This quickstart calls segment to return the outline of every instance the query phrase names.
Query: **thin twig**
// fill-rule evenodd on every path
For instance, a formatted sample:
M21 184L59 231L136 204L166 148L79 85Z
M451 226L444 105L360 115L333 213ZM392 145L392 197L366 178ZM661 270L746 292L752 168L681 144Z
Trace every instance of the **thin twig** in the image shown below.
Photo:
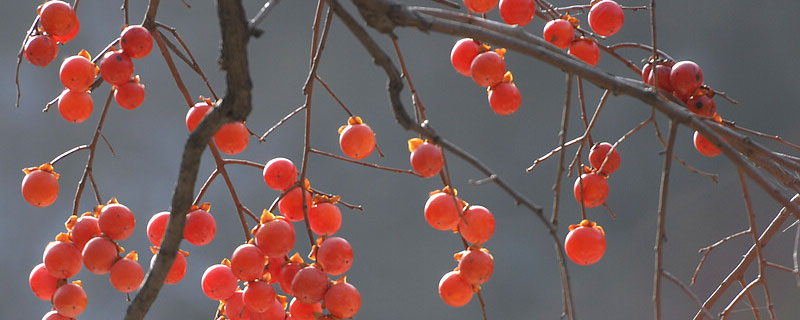
M391 172L408 174L416 176L421 176L412 170L404 169L400 169L382 166L375 164L359 161L340 156L319 150L318 149L310 148L309 152L348 162L368 167Z
M249 20L248 27L252 35L257 37L261 35L262 31L257 29L257 27L266 17L270 13L274 7L280 3L280 0L270 0L265 3L253 19Z
M398 61L401 67L402 74L401 76L406 79L407 84L408 84L412 99L412 103L415 108L415 110L418 114L417 122L420 123L426 121L425 109L413 84L409 74L402 54L396 38L392 36L392 42L394 46L398 59Z
M659 203L657 223L657 229L655 242L655 259L654 282L653 294L654 308L654 315L656 320L661 320L661 275L663 272L663 267L662 263L663 257L663 251L662 247L665 236L665 226L666 210L668 195L669 178L672 161L672 155L676 138L678 123L674 121L671 121L666 153L664 160L664 166L662 170L661 184L659 192Z
M745 296L750 307L750 310L753 312L754 320L761 320L761 318L757 307L754 299L751 293L748 291L749 292L745 292ZM747 284L745 283L743 279L739 278L738 281L743 289L745 288Z
M663 269L662 274L663 276L677 285L695 304L699 308L701 307L701 303L698 297L692 292L690 288L683 283L676 277L667 271ZM706 314L709 319L716 319L708 310L702 309Z
M219 99L204 72L197 62L188 46L186 45L176 28L157 22L157 26L165 30L169 31L182 47L188 57L189 62L170 41L162 35L162 37L173 52L174 52L194 71L201 77L209 90L215 101Z
M304 190L301 193L301 197L304 222L310 245L313 248L315 244L314 238L309 224L308 211L305 188L303 184L306 178L306 174L308 167L309 154L311 149L310 141L311 119L311 106L313 91L314 77L320 61L332 18L332 11L329 7L326 17L325 25L320 36L320 26L325 4L325 0L319 0L318 3L313 26L312 41L310 59L309 73L303 88L306 99L304 104L305 108L305 118L303 152L302 160L299 179L300 188Z
M725 319L730 313L738 302L742 299L742 297L746 296L752 288L760 282L760 278L756 278L744 287L732 300L725 308L720 315L720 319Z
M572 85L572 74L566 74L566 90L565 100L562 112L562 117L561 128L559 134L559 148L563 151L566 143L570 110ZM553 210L551 216L550 223L557 228L558 222L558 215L560 200L560 191L564 170L565 153L560 151L559 159L559 163L555 173L556 179L553 188ZM566 300L566 297L561 297L565 300ZM566 306L565 302L562 306ZM585 126L588 127L588 122ZM564 310L566 313L568 310Z
M29 39L34 33L38 24L40 19L40 15L37 15L23 40L17 55L17 59L15 77L15 81L17 93L16 102L16 107L18 108L20 103L21 97L21 92L19 79L20 69L21 64L25 47Z
M73 208L72 215L77 215L81 196L87 180L91 174L96 150L97 143L99 139L108 110L114 95L114 91L110 90L109 94L103 109L102 113L91 142L88 146L90 152L81 178L79 181L73 202ZM96 192L97 197L99 198L99 192ZM98 202L102 202L100 199Z
M597 108L583 135L577 138L571 140L565 143L563 147L567 147L579 142L583 141L588 135L591 131L595 123L600 111L603 107L611 91L606 90L601 98ZM557 148L535 160L531 166L526 169L527 172L532 172L538 164L555 154L565 149L559 146ZM570 172L572 169L572 163L570 166ZM573 160L573 163L577 161L578 160Z
M307 106L304 104L294 110L285 116L269 129L259 138L259 141L262 142L266 141L267 136L280 126L282 125L294 116L304 110Z
M756 251L758 262L758 277L761 281L764 291L765 297L771 320L775 320L774 306L773 306L765 272L764 272L766 260L763 254L762 246L758 238L758 231L755 220L755 216L751 200L744 175L741 169L737 170L742 189L743 197L745 200L749 224L749 230L751 234Z
M320 78L318 73L314 73L314 77L326 90L342 108L351 118L354 115L330 88L325 81L324 81Z
M128 6L129 1L127 0L123 0L123 3L120 9L123 11L124 19L124 23L126 26L129 25L129 4Z
M194 205L199 205L200 202L210 186L210 185L220 173L218 169L215 168L215 169L207 179L201 187L195 199L192 203Z
M54 165L59 161L64 158L76 152L82 150L89 149L91 148L87 145L81 145L73 148L69 150L64 152L48 162L52 165Z
M691 279L690 285L694 286L699 273L705 261L713 249L725 243L726 242L741 236L746 235L751 231L748 230L744 230L728 236L720 240L709 246L699 249L698 253L704 253L699 262L693 275Z
M760 137L776 141L780 143L796 150L800 151L800 146L797 145L785 140L779 136L764 133L742 127L736 126L735 122L727 120L723 120L723 124L733 129L734 130L754 135Z

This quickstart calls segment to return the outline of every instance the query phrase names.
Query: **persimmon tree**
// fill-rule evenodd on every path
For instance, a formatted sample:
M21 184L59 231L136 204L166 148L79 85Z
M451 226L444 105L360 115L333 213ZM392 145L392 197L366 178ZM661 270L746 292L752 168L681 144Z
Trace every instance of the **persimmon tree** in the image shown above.
M43 262L33 267L28 279L34 295L53 304L43 319L76 318L99 297L87 296L81 281L95 281L92 275L73 282L83 267L95 274L108 274L112 287L131 296L125 319L144 319L165 285L182 282L191 259L182 239L194 247L222 241L228 250L198 278L204 295L220 304L207 312L216 319L345 319L359 316L363 298L378 294L357 289L360 283L381 280L348 276L352 266L383 258L359 254L358 243L348 242L346 211L370 211L356 195L340 196L336 183L316 180L311 157L388 173L396 179L414 178L435 181L435 190L408 190L429 198L406 208L437 230L452 232L459 244L452 248L456 263L443 266L424 261L425 267L442 269L437 293L445 305L459 307L473 303L484 319L492 318L492 304L484 300L493 274L522 272L497 267L491 238L501 231L493 203L471 203L470 194L494 184L508 200L533 217L528 228L549 241L550 252L513 248L551 261L548 277L559 278L560 291L548 290L562 302L559 311L545 317L602 318L582 309L575 293L588 290L574 277L618 249L607 242L617 220L630 215L613 210L609 195L622 188L613 179L638 154L620 151L629 140L651 130L650 141L661 149L660 180L651 184L658 200L640 213L655 216L651 295L653 317L660 320L669 307L661 296L670 285L695 305L679 314L702 318L727 318L747 312L748 317L777 319L774 297L796 294L774 289L773 283L798 280L797 236L793 252L766 253L774 237L800 217L799 158L789 154L800 147L777 136L738 125L733 114L718 112L717 103L738 103L714 84L691 57L676 59L657 42L658 28L656 0L621 5L609 0L560 6L543 0L464 1L436 0L419 7L390 0L320 0L310 13L312 30L300 107L280 109L285 116L264 123L249 121L263 103L256 101L252 62L259 56L247 48L266 35L262 27L277 8L299 4L270 0L249 13L242 1L217 0L216 9L221 35L219 66L224 73L224 84L214 86L193 53L202 47L181 38L188 33L159 20L160 0L149 0L140 23L131 22L129 1L122 1L121 34L101 48L87 48L69 57L58 51L80 33L80 2L48 1L40 5L18 53L17 88L21 62L44 67L64 55L57 77L65 87L42 111L56 109L64 120L84 125L97 109L102 110L89 143L61 151L51 160L25 168L21 186L23 198L34 207L49 207L64 192L59 173L81 170L81 166L60 167L61 160L88 152L72 203L64 231L44 246ZM459 120L460 111L436 112L438 107L423 103L425 88L413 86L417 72L404 58L404 53L426 51L404 37L444 34L453 37L450 59L454 72L468 77L463 89L488 92L482 103L499 116L513 117L534 104L532 95L512 73L529 61L538 61L563 71L565 83L560 130L549 147L537 148L537 156L509 154L528 164L507 172L540 172L547 162L556 173L551 195L544 197L519 188L438 127ZM113 129L104 125L114 104L131 111L148 104L146 83L158 77L170 79L185 102L187 134L170 203L161 204L166 211L149 216L134 214L114 188L98 185L94 168L98 149L116 149L103 133ZM702 255L689 280L675 276L666 264L667 219L674 215L670 194L671 176L679 167L708 184L719 183L720 176L697 168L675 151L681 130L690 131L696 152L732 164L736 178L727 197L741 201L741 215L725 218L741 222L742 230L705 247L692 244ZM372 60L387 82L384 108L357 108L336 94L337 86L358 85L358 75L345 84L324 81L319 68L347 57L327 55L330 33L349 35L349 50L365 53L364 64ZM285 138L303 150L298 158L244 159L223 157L275 143L274 134L302 116L301 134ZM647 115L638 122L613 124L626 130L601 139L595 129L615 117L607 106L619 95L634 98ZM700 274L712 250L740 237L750 238L729 269ZM649 30L649 38L622 43L613 39L629 15L649 16L648 23L632 27ZM408 136L407 144L380 141L385 128L369 124L381 115L392 118ZM227 216L204 200L221 177L235 213ZM766 226L758 223L765 210L754 207L751 189L755 188L780 209ZM329 95L341 119L313 118L320 106L311 103L322 94ZM157 56L167 68L159 74L137 74L134 67L147 56ZM254 170L268 188L247 186L230 172L237 166ZM146 235L153 247L126 251L122 245L135 232ZM383 153L408 147L409 164L396 167ZM339 127L335 142L317 143L315 127ZM699 276L714 278L716 288L705 293L691 288ZM457 161L481 175L466 177L450 167ZM352 175L343 183L359 183L365 190L382 188ZM244 242L236 240L240 228L217 228L220 220L240 223ZM272 200L249 203L241 195L252 191ZM603 277L620 277L631 263L613 258L618 273ZM215 165L204 173L200 163L207 148ZM153 253L148 269L136 261L147 250ZM399 226L396 231L409 238L420 232ZM92 102L106 89L109 93L99 108ZM536 173L528 175L538 184L551 184ZM496 285L494 296L514 294ZM536 285L532 277L520 276L516 280ZM83 201L84 190L91 194L95 203ZM197 77L199 86L188 85L187 77ZM575 213L562 210L573 200ZM793 267L777 262L793 258ZM429 55L447 56L447 52L425 52ZM597 101L594 112L585 105ZM388 243L382 250L394 255ZM419 258L401 257L405 263ZM552 197L549 209L542 205Z

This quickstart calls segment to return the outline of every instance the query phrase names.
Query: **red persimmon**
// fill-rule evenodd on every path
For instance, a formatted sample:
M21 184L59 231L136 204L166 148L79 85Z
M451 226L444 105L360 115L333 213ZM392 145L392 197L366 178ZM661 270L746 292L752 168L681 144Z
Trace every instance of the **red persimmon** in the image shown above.
M602 257L606 248L606 242L604 232L602 228L594 223L584 219L579 225L570 225L569 232L564 243L566 253L569 258L574 262L581 265L590 265L599 261Z
M573 189L575 198L580 204L582 199L583 206L590 208L599 206L605 203L609 190L608 182L602 177L596 173L584 173L575 181Z

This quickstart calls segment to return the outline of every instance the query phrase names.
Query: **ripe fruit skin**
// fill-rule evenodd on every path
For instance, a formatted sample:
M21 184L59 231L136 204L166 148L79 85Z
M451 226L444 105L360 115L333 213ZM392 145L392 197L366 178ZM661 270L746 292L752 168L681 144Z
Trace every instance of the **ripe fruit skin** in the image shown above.
M113 203L103 207L98 218L98 221L100 229L104 234L113 240L123 240L129 237L133 233L135 226L135 216L126 206L117 203Z
M266 163L263 172L264 180L269 187L275 190L284 191L293 185L297 179L298 172L295 166L291 160L284 158L275 158Z
M346 156L355 159L362 159L370 155L375 147L375 134L369 126L365 124L358 124L352 125L348 124L340 133L339 142L341 149Z
M535 2L532 0L500 0L499 5L500 14L503 21L510 25L516 25L525 26L533 19L536 9Z
M410 161L413 169L424 178L431 177L438 174L442 168L444 162L442 152L436 145L426 142L417 147L410 155Z
M613 1L609 0L604 0L594 4L590 10L588 17L589 24L594 32L602 36L610 36L618 32L621 28L624 22L624 13L620 5Z
M96 237L87 242L82 252L83 262L86 268L91 272L97 274L104 274L109 273L118 256L118 247L111 241L104 237Z
M91 115L93 108L93 101L89 93L85 91L79 91L65 90L59 98L58 105L58 109L61 116L66 120L75 123L79 123L88 119Z
M138 289L142 282L144 277L144 273L140 264L136 261L127 258L123 258L114 263L110 271L109 276L110 281L113 287L119 291L127 293L132 292Z
M517 111L521 103L521 98L520 93L515 84L503 82L492 87L488 92L488 98L490 106L495 113L502 115L508 115Z
M50 35L53 39L54 40L61 44L66 43L72 40L76 37L79 32L80 28L80 24L79 20L76 19L74 28L67 34L62 36L54 35Z
M24 53L25 58L33 65L44 67L46 66L55 59L58 53L58 46L56 41L49 35L38 35L29 38L28 42L25 44Z
M717 156L722 153L720 149L719 149L702 135L699 132L695 131L693 138L693 142L695 147L698 152L707 157L713 157Z
M292 290L296 298L300 301L308 304L312 304L322 300L329 286L329 278L320 270L313 267L306 267L297 272L292 282Z
M62 83L67 89L74 91L86 91L94 81L97 75L97 69L91 61L85 57L78 55L66 58L62 63L59 72L59 76Z
M488 281L492 275L494 266L492 258L490 254L481 250L467 250L462 256L458 266L461 277L470 284L479 285Z
M93 238L101 235L101 231L98 223L98 219L92 216L83 216L78 218L72 228L71 232L73 243L77 246L79 250L83 250L86 243Z
M206 115L208 113L212 110L212 106L204 102L197 102L193 107L188 110L186 117L186 125L191 133L196 127L203 119Z
M465 76L472 76L470 71L472 62L476 56L480 53L480 44L470 38L465 38L456 42L451 51L450 59L453 66L456 71Z
M317 252L317 261L322 267L325 273L332 275L339 275L345 273L351 267L353 260L353 250L348 241L340 237L330 237L321 243Z
M184 254L177 252L176 256L172 266L165 279L165 284L173 284L181 281L184 276L186 272L187 264ZM155 254L151 261L151 270L153 264L155 260Z
M72 318L76 317L83 312L87 304L87 297L83 289L79 285L72 283L68 283L58 288L53 295L53 306L60 315Z
M460 307L466 305L471 299L473 295L473 287L467 281L463 279L457 271L451 271L443 276L439 283L438 290L440 296L444 302L453 307Z
M326 307L331 314L336 317L342 319L346 319L351 318L359 311L361 303L361 298L360 294L356 288L350 284L345 282L341 282L330 287L326 293L324 299Z
M464 5L471 11L477 13L486 13L494 8L498 4L498 0L464 0Z
M153 44L152 38L148 30L141 26L128 26L122 32L120 40L122 51L130 57L135 59L142 58L148 55L152 48Z
M482 243L488 241L494 233L495 225L495 220L491 212L483 206L474 205L464 212L463 217L459 222L458 230L464 239L474 244Z
M249 141L249 133L244 123L241 122L225 123L214 136L214 140L219 150L226 154L233 155L240 153L246 149Z
M153 246L159 246L163 238L169 218L169 212L161 212L152 216L147 225L147 236Z
M473 79L479 86L484 87L492 86L502 81L506 71L505 63L503 57L499 54L493 51L489 51L479 54L474 58L470 67L470 73Z
M588 64L592 66L596 66L599 61L599 49L595 41L591 39L582 37L571 43L569 48L568 53L574 56Z
M250 282L247 287L243 291L243 301L245 306L250 310L257 313L261 313L265 312L274 306L274 302L276 298L276 293L273 287L263 281L257 281L253 282Z
M235 291L236 291L238 282L230 267L220 264L216 264L207 268L202 277L201 284L203 291L211 300L225 300L232 296Z
M278 274L278 278L279 286L286 294L293 295L292 286L292 282L297 272L303 268L302 264L296 263L291 262L282 266Z
M71 242L58 241L49 243L43 254L43 262L46 269L53 277L60 279L71 278L79 273L81 266L81 257L80 250Z
M604 142L593 145L588 156L592 167L599 170L612 146L610 143ZM616 148L611 153L605 166L601 172L602 174L609 175L617 170L620 166L621 158Z
M703 76L702 71L698 65L691 61L682 61L677 63L672 67L669 78L670 78L670 82L676 93L680 95L687 96L693 95L696 90L699 89L703 82Z
M259 249L261 249L264 254L270 257L283 256L290 252L294 245L295 239L295 232L292 225L284 219L279 218L267 222L260 227L258 229L255 234L255 242Z
M111 52L107 52L104 56L99 66L101 75L104 80L109 83L120 86L128 82L133 74L134 70L134 66L130 57L120 51L115 51Z
M62 1L47 1L41 8L39 13L40 17L40 22L44 31L49 34L61 36L69 34L75 27L78 20L76 14L70 5Z
M698 96L692 96L687 102L687 108L694 113L706 117L713 117L716 112L716 105L712 98L706 95L700 95Z
M214 217L207 211L201 209L197 209L187 214L185 224L183 236L189 243L197 246L201 246L209 243L213 240L216 233L216 223Z
M548 22L545 26L543 32L543 38L560 49L566 49L574 39L575 30L569 21L562 19L556 19Z
M181 281L184 276L186 272L187 264L185 256L179 251L176 255L172 265L165 279L164 284L173 284ZM150 266L151 271L153 268L157 254L154 254L151 259Z
M571 231L567 235L564 246L567 256L574 262L581 265L590 265L599 261L602 257L606 248L606 242L604 232L598 227L587 226L594 225L586 220L582 221L587 221L586 225L582 222L580 226L570 226Z
M297 300L298 299L293 297L289 305L289 312L291 313L294 320L316 320L313 313L315 312L319 313L323 313L323 310L319 302L312 304L306 304Z
M460 220L459 209L456 203L461 204L461 199L457 198L457 196L454 202L454 196L447 193L441 192L430 196L425 205L424 210L424 215L427 222L434 228L438 230L451 230L457 226Z
M261 277L264 271L264 268L267 262L267 258L259 248L251 244L242 244L236 248L231 257L231 268L234 275L241 281L252 281Z
M226 301L224 308L225 315L231 320L249 320L249 310L245 309L245 308L242 296L243 295L242 291L236 290Z
M672 67L665 65L660 64L656 66L656 75L658 84L658 88L667 92L671 92L674 90L669 77ZM653 77L652 72L648 72L647 77L645 83L653 85L654 81Z
M53 173L42 170L35 170L25 175L23 179L21 186L22 195L30 204L39 207L46 207L54 203L58 196L59 186L56 175Z
M39 299L50 301L54 292L57 290L57 278L53 277L47 270L43 262L33 268L29 276L29 284L32 291Z
M283 216L290 221L300 221L304 219L303 208L303 201L302 199L304 193L305 195L305 200L306 208L310 208L312 205L312 197L311 193L305 190L300 187L296 187L285 194L283 198L279 202L278 207Z
M608 195L609 189L607 181L602 177L596 173L585 173L575 181L573 189L576 200L581 204L581 189L582 191L583 203L584 207L590 208L602 205L605 201Z
M115 101L122 107L129 110L133 110L142 104L145 98L145 94L144 85L134 81L130 81L116 88L114 95Z
M337 206L328 202L315 203L308 211L309 219L309 223L311 230L320 235L333 235L339 230L342 220L341 212Z

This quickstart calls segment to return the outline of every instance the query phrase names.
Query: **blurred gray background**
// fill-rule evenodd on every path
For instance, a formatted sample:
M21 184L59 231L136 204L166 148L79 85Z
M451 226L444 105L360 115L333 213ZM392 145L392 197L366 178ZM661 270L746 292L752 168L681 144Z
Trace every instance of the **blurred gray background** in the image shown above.
M109 87L105 84L94 93L95 113L83 124L66 123L55 110L42 114L42 106L62 90L56 73L62 59L84 48L95 54L119 35L122 25L121 1L83 0L80 5L81 32L74 41L60 47L59 58L45 69L23 63L21 70L22 105L14 109L14 69L17 50L34 16L38 1L4 1L0 22L3 115L0 119L0 202L5 210L0 228L4 262L0 307L2 318L39 319L51 306L32 295L26 279L32 267L41 262L43 247L60 231L71 210L75 189L88 154L84 151L57 163L61 192L55 205L40 209L27 204L20 194L21 168L42 164L68 149L90 141ZM451 255L462 247L457 236L429 228L421 213L429 191L440 188L440 181L390 173L312 155L308 175L313 186L365 207L363 213L343 209L344 223L339 235L347 238L355 249L355 260L347 279L359 289L364 301L358 319L480 319L478 299L461 308L446 307L435 292L440 277L457 265ZM693 60L703 68L706 82L741 101L737 106L716 98L719 114L740 124L800 142L797 123L798 73L796 30L800 29L800 3L793 1L738 1L732 2L678 0L658 2L658 45L677 59ZM564 96L564 76L558 69L511 52L505 59L523 96L523 106L512 116L496 116L488 106L485 90L451 69L448 56L456 37L402 29L397 32L409 69L433 127L480 159L550 213L556 158L544 163L533 174L523 171L532 161L556 146ZM618 216L613 221L603 209L588 209L588 216L606 228L608 248L602 261L588 268L569 263L579 319L651 319L654 232L662 149L649 126L619 146L623 167L609 179L611 190L608 202ZM93 169L103 198L116 197L137 215L135 235L121 243L126 249L139 251L143 266L151 260L144 228L151 215L168 209L183 144L188 134L184 124L186 106L156 49L146 58L134 62L148 93L144 105L132 112L112 105L103 131L117 153L115 157L101 143ZM496 215L497 229L487 246L495 256L495 273L483 289L489 319L558 319L561 308L559 276L552 245L541 224L494 185L471 186L466 181L484 177L452 155L448 158L452 179L465 201L486 206ZM664 267L687 283L700 257L697 250L748 226L735 168L723 158L704 158L691 147L691 131L681 127L675 153L699 169L721 174L719 185L674 163L671 182ZM260 134L302 103L301 87L307 73L311 27L316 1L283 1L261 25L265 35L249 42L255 108L247 125ZM374 129L385 159L372 155L366 160L390 167L409 168L406 140L412 136L395 124L387 101L385 76L339 21L334 20L319 72L341 99ZM230 254L244 239L227 190L221 180L214 183L204 200L210 202L218 224L217 238L202 249L185 243L181 247L189 252L187 277L177 285L165 286L149 314L148 319L211 319L218 304L204 296L199 283L203 270ZM192 0L190 10L177 1L162 1L158 21L177 27L218 93L224 93L224 75L218 68L219 29L213 0ZM238 158L263 163L274 157L284 156L301 163L303 119L297 116L260 144L255 141ZM649 115L650 108L628 97L611 97L593 133L595 140L614 141ZM314 92L311 143L316 148L339 154L337 129L348 117L319 85ZM118 319L127 307L126 297L112 288L107 278L82 271L75 279L82 279L90 301L80 319ZM704 300L750 245L743 237L713 251L693 289ZM258 169L230 166L230 172L243 203L258 213L279 194L265 187ZM783 319L798 318L800 292L790 274L769 270L767 274L777 314ZM620 33L602 43L650 42L649 11L626 12L626 22ZM674 284L664 281L663 319L685 319L693 316L697 308ZM769 261L791 266L794 231L776 235L766 251ZM564 178L560 233L580 219L580 210L571 195L572 178ZM766 226L780 207L751 185L759 228ZM184 64L179 67L193 97L210 95L200 80ZM634 74L604 54L599 65L611 73L637 78ZM586 83L587 108L593 111L602 91ZM131 1L132 21L141 21L147 1ZM198 180L203 182L213 169L213 160L206 152ZM306 256L308 249L301 224L297 224L297 251ZM753 318L745 301L737 306L732 319ZM575 137L582 133L576 111L572 113L569 136ZM622 54L637 63L650 54L632 49ZM537 17L525 30L540 36L544 22ZM81 204L81 213L96 204L87 189ZM264 1L246 0L248 15L253 16ZM735 295L731 290L713 309L716 313ZM374 34L387 51L392 48L388 38ZM758 307L765 307L761 289L754 292ZM437 6L431 1L415 0L408 3ZM620 1L625 5L644 5L646 1ZM798 153L770 143L783 152ZM496 9L488 17L500 20ZM555 0L556 6L575 3Z

